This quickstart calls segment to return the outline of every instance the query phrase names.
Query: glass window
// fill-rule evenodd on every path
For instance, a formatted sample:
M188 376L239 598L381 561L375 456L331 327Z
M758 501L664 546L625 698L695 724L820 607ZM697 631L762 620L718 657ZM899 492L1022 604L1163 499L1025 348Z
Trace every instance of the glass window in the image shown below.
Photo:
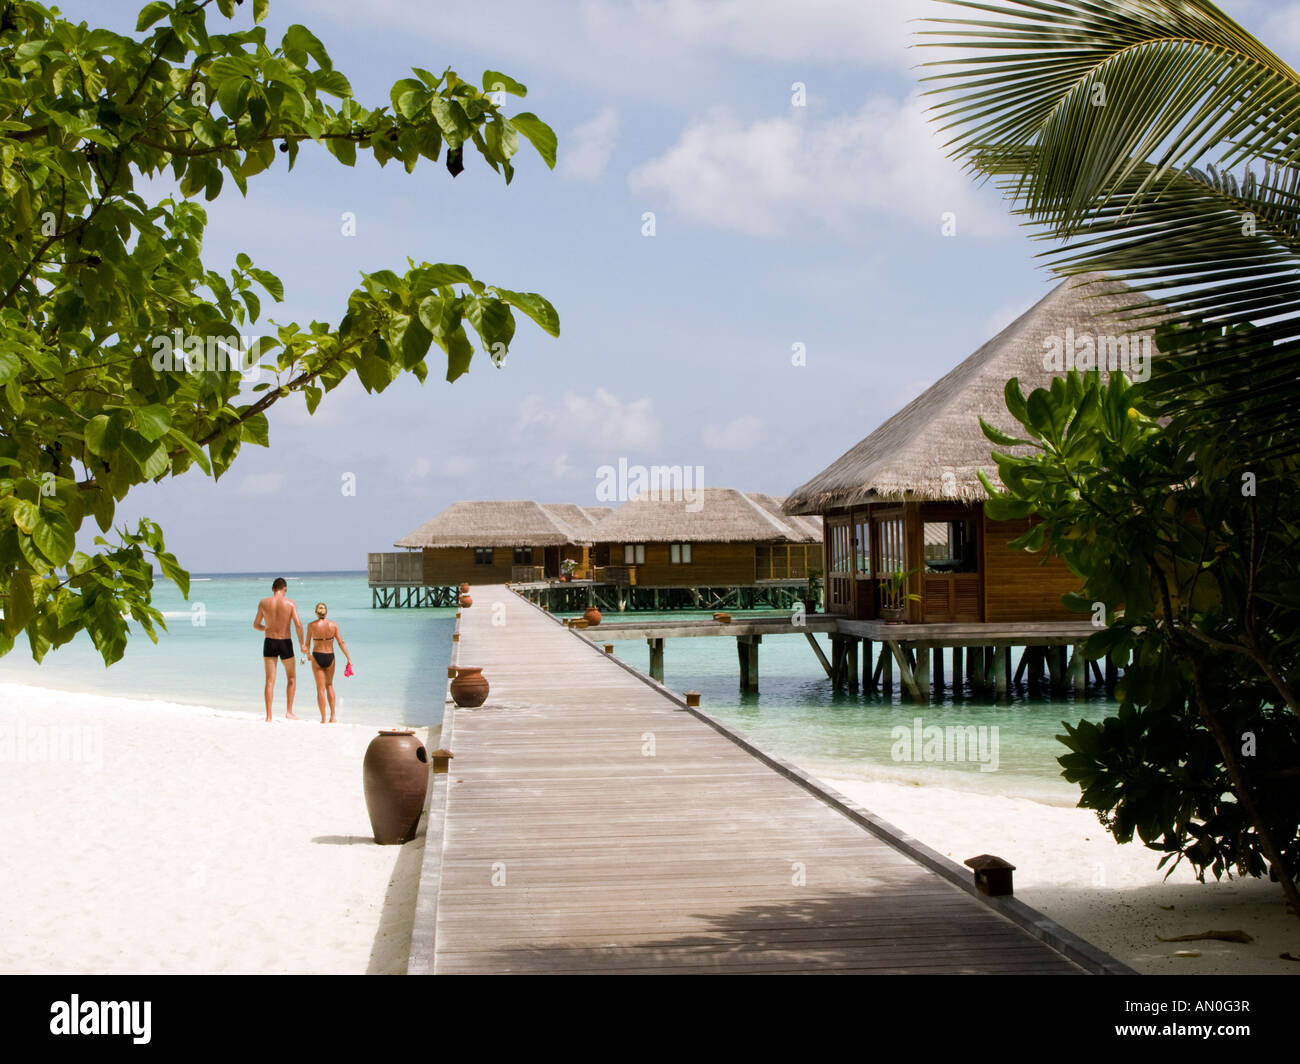
M513 554L513 564L518 565L529 565L533 564L533 548L515 548Z
M493 548L475 548L474 553L474 561L476 565L493 565Z
M624 565L645 564L645 544L627 544L624 548Z
M691 564L691 547L690 543L680 544L675 543L670 545L670 562L673 564Z
M926 521L923 526L924 556L927 571L934 573L958 572L962 573L977 572L978 564L974 521L958 519L947 521Z

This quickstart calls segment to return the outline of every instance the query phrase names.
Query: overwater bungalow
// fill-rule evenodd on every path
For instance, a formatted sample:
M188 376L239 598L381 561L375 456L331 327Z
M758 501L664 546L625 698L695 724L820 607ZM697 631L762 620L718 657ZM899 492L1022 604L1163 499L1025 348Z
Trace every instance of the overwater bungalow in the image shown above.
M1027 529L1027 521L993 522L984 512L985 491L977 474L981 469L1000 487L990 443L980 428L980 417L1010 434L1017 429L1005 407L1004 388L1010 378L1018 378L1025 395L1072 368L1126 371L1131 378L1147 375L1155 349L1152 332L1127 332L1122 313L1145 299L1117 281L1089 274L1065 282L811 480L791 492L784 509L790 515L821 515L825 524L826 612L860 620L996 623L1078 621L1081 616L1062 605L1061 596L1080 584L1059 558L1007 547Z
M457 501L409 534L396 541L395 546L419 552L419 562L408 561L408 582L418 581L426 586L454 586L463 582L481 584L560 577L566 561L573 561L578 575L589 575L592 533L598 521L611 512L607 507L584 507L574 504L541 504L531 501ZM394 555L378 555L373 558L392 559Z
M783 514L781 500L768 495L727 488L709 488L690 493L668 492L649 494L624 504L602 519L591 532L596 572L610 582L646 587L743 587L806 581L811 572L822 570L821 528L819 519Z

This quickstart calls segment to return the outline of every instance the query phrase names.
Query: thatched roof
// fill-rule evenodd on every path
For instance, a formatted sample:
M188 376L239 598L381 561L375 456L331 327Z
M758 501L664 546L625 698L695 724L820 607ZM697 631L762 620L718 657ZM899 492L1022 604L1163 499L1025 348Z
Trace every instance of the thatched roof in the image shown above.
M625 503L598 524L593 533L594 541L602 543L703 542L812 542L821 540L820 525L796 520L781 514L780 500L764 495L750 495L734 489L710 488L691 495L689 500L680 492L649 494Z
M814 513L865 502L907 499L977 501L987 497L976 473L982 469L1000 486L991 454L994 448L980 429L979 417L1013 435L1017 428L1005 407L1004 388L1009 379L1017 377L1026 396L1062 374L1044 363L1059 341L1063 348L1070 329L1080 346L1083 335L1092 336L1094 348L1102 346L1099 337L1146 335L1154 352L1150 311L1140 326L1123 320L1138 307L1151 308L1151 301L1118 281L1098 274L1083 274L1066 281L814 478L792 492L785 504L787 513Z
M432 547L539 547L592 542L590 535L595 523L584 508L571 504L540 504L530 501L461 501L453 504L411 533L395 542L395 546L415 548Z

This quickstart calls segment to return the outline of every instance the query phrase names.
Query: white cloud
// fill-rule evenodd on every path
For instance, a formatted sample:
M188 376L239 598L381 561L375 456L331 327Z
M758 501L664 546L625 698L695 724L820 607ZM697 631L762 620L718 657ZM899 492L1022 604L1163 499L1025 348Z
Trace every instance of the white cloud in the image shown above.
M1000 209L992 210L980 203L975 188L958 164L946 158L921 100L916 95L901 101L877 95L855 112L820 121L803 112L746 122L721 109L688 126L674 146L629 174L629 185L654 209L653 197L665 197L669 206L695 221L756 236L774 236L800 232L811 226L848 237L864 235L866 215L883 212L904 214L939 233L944 212L955 212L960 234L984 235L1009 231Z
M619 112L612 106L606 106L591 119L575 128L563 141L564 148L560 160L560 173L567 178L583 181L596 181L602 177L613 151L620 126Z
M237 489L238 493L245 496L258 497L264 497L276 494L282 490L285 480L284 473L273 471L248 474L239 482Z
M746 415L733 420L721 428L711 425L705 426L700 434L703 442L708 449L723 451L747 451L755 449L762 442L763 424L759 417L752 415Z
M603 388L597 388L591 397L566 391L559 402L536 394L526 397L520 405L516 428L518 432L580 439L589 437L605 447L628 451L656 447L664 434L662 424L653 412L653 401L649 396L625 403Z
M562 479L572 472L573 467L569 463L567 454L561 454L557 456L552 464L552 474L555 479Z

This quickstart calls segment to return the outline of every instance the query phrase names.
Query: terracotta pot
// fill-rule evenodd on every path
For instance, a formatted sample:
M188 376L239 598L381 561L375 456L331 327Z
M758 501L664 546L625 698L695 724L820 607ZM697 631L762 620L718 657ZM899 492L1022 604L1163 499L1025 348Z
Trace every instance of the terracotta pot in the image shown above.
M462 594L466 593L470 591L470 585L466 582L462 582L460 585L459 590Z
M582 617L592 626L596 626L600 624L603 618L599 609L593 606L586 609Z
M467 594L461 594L459 598L459 605L463 608L471 607L473 603L471 596Z
M482 667L459 667L455 678L450 685L450 692L457 707L474 708L481 706L488 696L490 689L488 681L482 674Z
M429 770L428 756L424 746L409 729L381 730L367 748L363 763L364 792L375 841L383 845L404 843L414 838L426 795Z

